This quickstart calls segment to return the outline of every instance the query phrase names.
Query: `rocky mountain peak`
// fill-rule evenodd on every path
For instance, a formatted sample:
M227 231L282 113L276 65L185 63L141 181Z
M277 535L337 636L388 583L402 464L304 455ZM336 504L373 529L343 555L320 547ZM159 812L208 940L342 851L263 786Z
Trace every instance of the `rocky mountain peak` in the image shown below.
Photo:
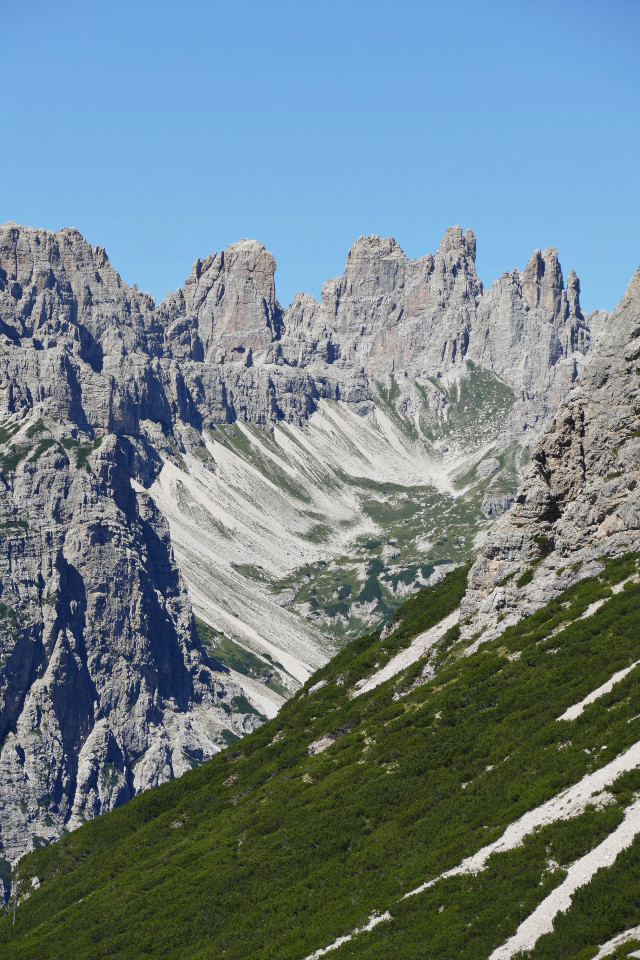
M579 311L579 282L572 273L565 292L556 250L536 251L521 276L516 270L485 291L475 271L476 240L472 232L455 225L447 229L437 252L411 261L392 237L361 236L349 251L343 276L323 284L321 303L308 296L296 297L284 314L275 294L275 258L259 241L244 239L195 263L183 289L167 296L157 309L152 298L123 283L101 247L92 247L72 228L53 233L9 225L0 232L2 322L8 338L34 337L50 351L39 359L30 355L29 367L51 361L55 344L65 356L76 354L98 374L104 369L113 377L99 415L82 410L88 421L105 429L134 424L139 409L145 417L168 423L170 405L189 421L196 414L209 423L246 418L260 423L283 417L304 418L314 409L319 395L357 402L364 411L372 398L372 381L396 376L407 390L418 376L434 377L468 358L497 371L535 412L525 418L528 428L538 423L550 407L539 408L538 394L544 394L552 405L574 380L578 362L589 346L588 325ZM29 386L14 376L8 392L27 397ZM105 393L105 380L96 385L97 394ZM45 395L51 392L51 378L46 376ZM563 367L559 362L574 356L576 361ZM29 375L38 382L44 374L33 371ZM123 378L123 367L136 371Z
M376 234L366 236L362 235L354 242L347 255L347 267L353 261L375 261L391 257L403 259L407 259L405 253L395 239L391 237L381 237Z
M567 298L570 311L577 316L581 316L582 312L580 306L580 282L578 277L573 268L568 275L566 289L567 287Z
M37 337L52 345L55 338L73 329L90 363L99 363L102 354L142 348L152 352L158 347L158 332L153 320L154 300L148 295L126 285L110 264L104 248L91 246L75 228L64 228L56 232L5 224L0 229L0 310L4 323L12 323L16 337Z
M461 301L475 301L482 295L483 286L475 271L476 241L472 232L468 230L463 234L461 226L457 225L447 228L435 256L414 261L416 271L422 269L430 288L431 297L440 301L443 307L455 304L458 308Z
M333 283L323 288L323 297L327 298L332 307L335 297L361 297L374 296L378 293L389 293L404 285L406 267L409 261L399 244L391 237L383 238L375 234L368 236L361 236L353 245L347 255L343 276Z
M476 250L476 237L469 228L464 234L460 225L455 225L447 228L438 249L438 253L443 257L456 258L463 259L468 257L475 262Z
M521 276L522 289L525 298L530 307L536 307L541 306L551 314L555 316L559 313L563 299L564 285L563 276L556 249L551 247L541 251L537 249L530 258L524 271Z
M468 358L498 372L522 399L514 420L516 430L535 428L565 394L590 343L588 326L579 309L579 282L573 272L565 291L556 249L536 250L521 275L516 269L495 282L490 291L485 291L475 269L476 243L475 234L456 225L448 228L436 252L411 261L393 238L361 236L349 251L343 275L323 284L321 303L297 297L284 314L286 333L277 347L287 363L305 366L323 356L331 363L330 382L348 368L350 381L340 376L335 395L362 397L362 384L353 390L353 373L357 370L370 380L396 377L402 393L409 390L417 377L441 374Z
M467 250L469 254L475 262L477 241L473 232L470 228L465 231L463 236L466 246Z
M174 296L171 305L178 316L169 316L170 325L187 317L197 330L200 348L192 351L193 359L203 359L209 362L221 363L239 360L246 362L248 357L264 353L272 342L280 337L282 310L276 298L274 279L276 264L274 257L262 244L254 240L243 239L204 260L197 260L181 295Z

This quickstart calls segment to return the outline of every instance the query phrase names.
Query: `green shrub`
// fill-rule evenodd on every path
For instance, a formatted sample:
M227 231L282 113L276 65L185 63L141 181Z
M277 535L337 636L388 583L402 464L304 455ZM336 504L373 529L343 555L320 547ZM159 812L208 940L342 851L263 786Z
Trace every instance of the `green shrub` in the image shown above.
M534 578L534 570L533 566L531 566L523 572L515 581L518 587L522 587L531 583Z

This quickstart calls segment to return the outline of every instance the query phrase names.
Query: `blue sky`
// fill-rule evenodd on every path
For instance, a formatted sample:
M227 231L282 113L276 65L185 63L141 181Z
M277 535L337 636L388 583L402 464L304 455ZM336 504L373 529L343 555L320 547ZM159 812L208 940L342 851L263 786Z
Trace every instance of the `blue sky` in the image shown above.
M92 244L102 244L124 279L159 297L182 284L194 260L245 236L261 240L277 256L277 294L285 306L299 289L319 295L322 280L342 272L349 245L361 234L393 235L412 258L435 250L448 224L472 227L478 239L477 271L487 286L504 270L523 267L535 247L557 246L565 274L573 267L581 277L584 309L614 306L640 262L640 2L636 0L442 3L368 0L201 2L35 2L1 5L0 58L3 77L0 218L54 229L76 225Z

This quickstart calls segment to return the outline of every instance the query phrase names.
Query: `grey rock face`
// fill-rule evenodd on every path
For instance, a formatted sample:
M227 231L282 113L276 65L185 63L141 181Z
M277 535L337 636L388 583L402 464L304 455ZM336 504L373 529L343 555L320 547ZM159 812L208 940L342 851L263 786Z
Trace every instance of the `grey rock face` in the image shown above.
M535 251L521 274L516 270L501 277L484 297L479 309L479 323L475 326L469 349L470 356L480 364L495 371L516 390L520 397L519 421L524 430L539 427L564 397L577 375L580 364L590 345L590 331L579 306L579 282L575 273L571 271L565 288L556 250L551 248L543 252Z
M313 320L306 320L309 331L323 332L331 345L326 358L343 369L362 369L372 379L384 379L393 373L402 378L406 370L434 374L465 355L473 313L483 288L475 273L475 240L470 232L463 236L459 228L449 228L437 253L411 262L395 241L374 236L360 238L349 251L343 276L323 285L321 303ZM300 328L302 319L294 303L284 317L290 338ZM286 356L287 344L282 347Z
M111 361L120 354L141 348L150 353L158 352L162 339L162 330L154 320L154 302L152 298L126 286L111 266L103 248L90 246L75 229L67 228L54 233L5 223L0 229L0 281L2 285L2 312L3 332L12 338L23 337L46 340L50 349L58 336L62 338L74 327L78 353L98 368L106 355Z
M484 498L481 507L483 514L488 517L496 517L505 513L514 501L513 496L501 494L498 491L494 492L490 491Z
M326 382L333 385L333 394L343 398L372 399L375 395L373 384L393 377L408 409L412 407L416 380L438 378L467 359L494 371L513 389L519 399L514 416L514 434L539 426L568 390L590 345L590 332L579 307L579 282L572 271L565 289L555 249L534 253L523 273L504 274L487 292L475 272L476 241L470 230L463 234L459 226L448 229L437 253L410 261L395 241L374 236L360 238L348 254L344 277L324 283L320 305L307 296L297 297L284 315L286 333L281 342L282 355L290 365L304 366L326 361Z
M351 402L366 410L376 398L375 383L394 380L408 412L415 401L415 380L439 377L467 359L498 373L520 398L516 414L518 429L536 427L569 388L590 345L589 327L579 308L579 282L572 271L565 288L555 249L534 253L523 273L505 274L486 292L475 272L476 240L471 232L449 227L437 253L410 261L392 238L361 237L349 252L343 277L324 283L321 302L299 294L285 312L276 300L274 284L275 260L259 242L243 240L195 265L183 289L169 296L156 308L152 299L123 284L100 247L91 248L75 230L49 232L7 225L0 229L0 316L7 349L0 356L0 394L9 412L44 401L52 415L71 416L78 425L135 435L142 420L154 420L170 431L176 419L199 427L238 419L256 423L305 420L323 397Z
M254 353L263 357L267 354L272 343L280 338L282 330L282 311L275 297L274 273L277 266L273 257L258 241L242 240L231 245L221 253L196 262L183 290L163 303L161 313L170 318L178 314L178 318L167 326L167 339L172 345L171 353L175 356L216 363L239 361L250 367ZM184 314L189 320L186 327L193 336L185 338Z
M465 600L466 612L477 613L487 626L495 628L497 612L509 613L514 619L536 608L577 580L593 571L598 559L640 548L640 269L607 323L606 330L577 381L532 452L532 460L511 510L493 527L469 577L470 590ZM525 569L534 560L533 580L519 588L513 578L506 583L505 578Z
M524 272L505 275L487 292L475 273L475 237L450 227L436 254L409 261L395 240L361 237L349 252L343 277L325 282L320 302L301 293L285 311L274 296L275 261L260 243L244 240L195 264L184 287L160 303L121 282L101 247L91 247L76 230L46 231L6 224L0 228L0 652L0 855L9 859L146 788L181 773L260 721L226 671L208 656L196 634L186 589L173 557L166 522L145 493L166 461L198 448L203 428L236 421L305 423L323 397L342 401L363 414L379 400L382 383L389 402L409 418L424 393L435 411L448 403L437 383L468 361L494 370L519 397L511 428L518 439L524 427L538 429L554 400L565 395L590 345L589 325L580 312L578 279L571 273L565 287L555 251L534 254ZM516 510L534 522L556 523L558 504L576 498L592 468L580 453L582 432L592 429L574 401L567 419L559 423L542 465L553 479L532 489ZM505 540L522 552L527 534L510 528ZM489 516L505 508L501 491L485 507ZM478 590L484 589L491 572L477 570ZM621 489L620 516L627 510Z
M156 357L162 347L162 330L156 318L153 299L124 284L112 268L102 247L91 248L76 230L66 229L53 233L10 224L0 227L0 364L0 401L7 412L30 409L37 403L50 415L70 420L83 429L98 429L116 433L136 433L143 418L171 424L171 405L164 393Z
M137 497L130 484L135 458L129 441L107 435L100 444L75 445L43 428L29 439L26 422L12 439L23 457L12 471L4 456L0 484L0 509L3 517L0 544L0 577L2 582L0 724L4 736L0 753L0 835L5 859L15 859L32 837L41 843L131 797L138 790L164 781L212 755L224 742L224 728L240 735L259 721L231 708L241 692L205 653L194 631L189 600L172 556L167 525L149 497Z
M410 261L393 238L361 237L349 251L343 276L324 283L320 303L307 294L298 294L284 312L274 293L275 260L260 244L245 240L195 265L184 289L167 297L157 311L167 332L166 354L179 359L189 403L203 424L239 419L262 423L286 420L300 422L311 414L322 397L354 403L365 413L376 399L376 384L394 381L408 413L417 406L416 379L429 391L430 382L468 359L495 372L514 389L519 400L514 416L514 435L539 426L570 388L590 344L590 331L579 305L579 281L571 271L565 288L556 250L534 253L523 273L504 274L487 292L475 272L476 241L472 233L449 227L436 254ZM596 325L600 330L603 318L597 314Z

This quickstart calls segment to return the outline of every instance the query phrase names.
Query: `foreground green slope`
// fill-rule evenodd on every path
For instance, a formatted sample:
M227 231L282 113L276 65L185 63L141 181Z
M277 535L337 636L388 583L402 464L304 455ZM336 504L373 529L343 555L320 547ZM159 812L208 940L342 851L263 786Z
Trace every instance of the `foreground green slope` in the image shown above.
M640 658L640 592L635 555L609 562L598 577L582 581L548 606L465 657L455 627L446 633L432 658L436 676L422 678L423 660L365 695L351 697L355 683L385 663L398 650L457 607L465 587L466 571L462 568L410 600L396 616L396 630L382 641L378 632L351 644L321 670L276 718L202 767L147 793L21 861L18 870L22 899L13 925L11 912L0 922L0 955L4 958L207 958L300 960L389 910L390 918L336 948L330 958L487 958L564 878L568 867L613 833L640 789L640 770L632 769L617 776L600 803L590 804L569 819L559 819L531 832L520 845L494 854L478 873L436 878L502 835L507 825L610 762L640 740L640 668L636 668L571 722L556 719L570 706ZM636 841L577 893L554 933L537 941L534 957L593 957L598 944L640 921L640 842ZM336 739L322 752L310 755L309 747L325 735ZM403 896L431 879L435 884L404 900Z

